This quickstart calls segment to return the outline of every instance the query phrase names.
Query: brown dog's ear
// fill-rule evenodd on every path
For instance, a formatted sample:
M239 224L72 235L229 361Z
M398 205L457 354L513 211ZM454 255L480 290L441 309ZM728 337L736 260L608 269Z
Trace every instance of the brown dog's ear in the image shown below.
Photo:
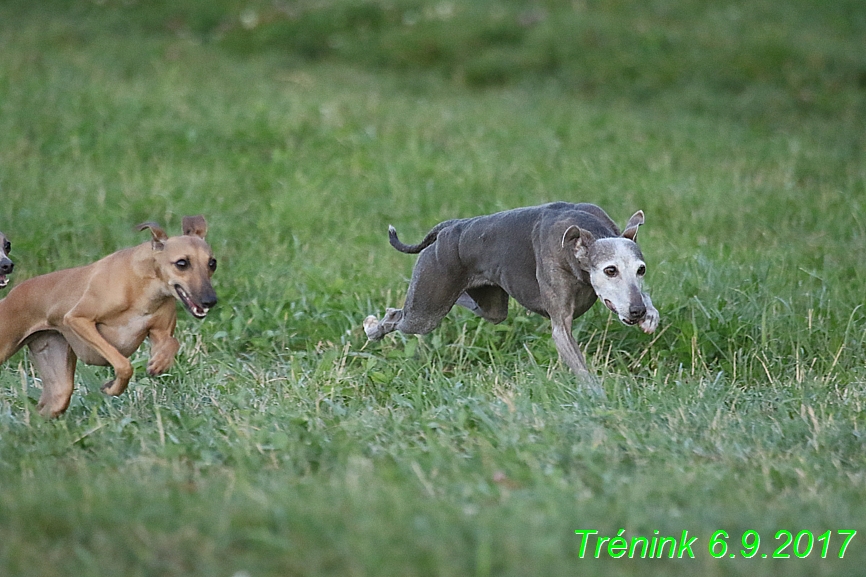
M146 222L139 225L135 228L139 231L149 229L152 236L152 246L153 250L163 250L165 241L168 239L168 236L162 228L158 224L151 222Z
M638 210L635 214L631 216L621 236L635 242L639 226L645 223L644 214L642 210Z
M202 239L204 239L207 232L208 226L205 219L202 215L198 215L194 216L185 216L182 221L182 227L184 235L196 236Z

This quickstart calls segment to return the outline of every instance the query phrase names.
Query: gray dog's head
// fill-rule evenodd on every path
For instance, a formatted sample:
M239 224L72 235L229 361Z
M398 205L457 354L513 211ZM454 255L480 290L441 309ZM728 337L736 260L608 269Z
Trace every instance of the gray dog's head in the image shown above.
M11 244L3 233L0 231L0 288L4 288L8 283L7 275L13 271L14 265L12 261L8 257L8 255L11 250Z
M571 247L581 269L589 273L591 283L598 298L627 325L636 325L647 315L647 309L642 296L642 283L646 270L646 265L641 251L635 241L639 225L644 224L644 213L638 210L629 220L621 236L596 239L592 233L573 225L565 231L562 241L563 245Z

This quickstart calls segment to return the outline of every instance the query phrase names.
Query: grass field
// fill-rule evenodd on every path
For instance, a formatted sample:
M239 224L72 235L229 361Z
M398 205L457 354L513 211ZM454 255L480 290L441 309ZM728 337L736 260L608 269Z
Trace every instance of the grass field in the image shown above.
M183 215L203 213L220 267L213 280L221 302L202 323L181 312L177 334L183 345L173 368L158 379L145 376L146 346L133 357L137 375L125 395L108 399L98 390L111 371L79 365L72 405L63 417L45 422L34 410L41 386L23 352L0 367L0 576L543 575L862 575L866 556L866 205L866 8L861 1L601 2L255 1L251 2L0 1L0 228L13 241L14 281L84 263L148 238L133 225L154 219L176 234ZM392 336L366 345L360 321L401 303L414 260L386 243L389 222L411 243L438 221L555 200L596 202L621 224L639 207L648 216L639 238L648 262L647 285L663 321L655 336L622 325L599 304L575 323L575 334L608 394L604 402L584 392L556 355L547 321L512 304L509 320L495 327L456 309L435 332L423 337ZM594 539L582 557L578 529L603 535L696 537L692 558L657 559L594 557ZM707 547L716 530L728 531L728 550L717 560ZM838 559L846 529L858 531Z

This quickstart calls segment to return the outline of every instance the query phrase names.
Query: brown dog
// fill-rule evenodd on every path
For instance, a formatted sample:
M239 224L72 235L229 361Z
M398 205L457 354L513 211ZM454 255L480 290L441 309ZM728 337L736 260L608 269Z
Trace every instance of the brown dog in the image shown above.
M128 359L148 336L151 343L151 353L146 372L151 375L163 374L171 365L180 345L173 335L176 323L175 298L195 317L204 318L217 299L210 279L217 266L211 249L204 239L208 225L202 216L183 218L183 235L170 237L155 223L145 223L138 226L138 230L150 229L152 241L118 251L90 265L58 271L29 279L14 287L0 303L0 362L4 362L25 344L30 348L32 362L44 384L37 410L45 416L55 417L67 410L73 390L76 359L88 364L114 367L115 378L101 388L107 394L115 396L125 392L134 370Z
M0 289L4 288L8 283L7 275L11 273L14 267L13 262L8 257L8 255L11 250L11 244L5 235L0 231Z

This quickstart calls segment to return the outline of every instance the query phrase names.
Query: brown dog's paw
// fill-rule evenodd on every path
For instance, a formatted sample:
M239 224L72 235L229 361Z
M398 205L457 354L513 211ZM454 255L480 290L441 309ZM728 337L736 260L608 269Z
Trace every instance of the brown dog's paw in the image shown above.
M155 339L152 333L153 345L150 352L150 358L146 368L147 374L152 377L166 373L173 363L175 357L180 347L179 341L172 337Z
M37 405L37 410L41 416L47 419L56 418L65 412L69 404L69 399L53 403L45 403L41 399Z
M115 378L106 382L101 388L102 392L107 395L112 396L117 396L121 394L126 390L129 381L124 381L120 379Z
M149 360L146 370L148 375L153 377L166 373L173 363L173 356L169 356L166 358L159 356L155 356Z

